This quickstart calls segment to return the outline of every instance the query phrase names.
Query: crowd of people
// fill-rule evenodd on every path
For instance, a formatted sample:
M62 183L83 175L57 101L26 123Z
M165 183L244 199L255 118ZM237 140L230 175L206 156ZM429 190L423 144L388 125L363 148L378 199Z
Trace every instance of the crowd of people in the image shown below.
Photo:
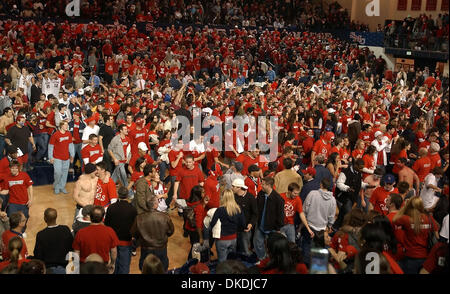
M423 14L415 18L409 16L402 21L391 21L384 26L385 38L385 46L390 47L428 51L434 51L447 52L449 43L449 13L443 13L433 18L431 15ZM379 31L383 31L380 27Z
M299 29L348 29L362 31L369 31L368 26L357 22L350 21L349 13L336 2L331 3L325 7L323 2L317 1L292 0L288 1L266 1L218 0L210 1L200 0L194 1L186 0L126 0L106 1L102 0L90 1L80 0L80 17L84 19L107 20L116 20L122 23L146 22L170 24L196 24L203 25L207 24L222 25L283 28L295 26ZM0 2L0 14L32 18L66 18L66 0L52 0L48 1L36 0L22 1L10 0Z
M380 273L433 273L448 271L448 170L449 156L448 77L436 70L413 68L407 73L402 70L392 75L386 74L386 62L371 51L321 33L235 29L229 32L209 28L178 30L173 26L166 29L156 28L147 35L138 32L135 26L66 23L61 24L5 21L2 25L0 49L0 154L2 254L0 269L4 273L129 273L132 256L140 247L139 268L143 273L166 273L169 269L168 239L174 234L183 234L192 246L186 256L190 272L249 273L316 273L322 265L315 249L326 248L324 271L332 273L366 273L367 253L377 253L380 259ZM24 239L33 198L33 182L28 173L38 164L52 164L54 172L53 194L66 194L68 172L79 174L72 196L76 203L72 228L57 223L58 210L50 207L43 214L48 227L38 233L33 253L27 251ZM191 122L200 117L204 124L187 129L188 136L177 138L182 116ZM265 153L268 142L276 142L276 159L269 161ZM248 122L247 128L225 127L235 117ZM216 247L218 267L212 268L210 249ZM175 229L172 218L184 219L183 230ZM267 121L265 129L254 123L259 116ZM250 140L253 133L259 133L257 142ZM76 259L67 264L67 253Z

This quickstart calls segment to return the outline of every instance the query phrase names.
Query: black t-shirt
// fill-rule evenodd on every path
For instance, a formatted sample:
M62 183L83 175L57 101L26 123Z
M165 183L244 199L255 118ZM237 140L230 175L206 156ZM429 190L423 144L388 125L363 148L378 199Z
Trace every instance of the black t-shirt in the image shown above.
M66 256L68 252L72 250L73 237L70 230L67 226L63 225L58 225L58 226L49 228L48 227L39 232L36 236L36 242L34 250L34 257L43 261L44 261L47 267L54 266L67 266Z
M107 150L108 147L115 134L112 128L109 126L105 124L101 126L99 132L99 136L103 136L102 141L104 149Z
M28 152L28 147L29 137L31 136L31 132L29 128L25 126L20 128L16 125L15 125L11 127L7 133L6 137L10 140L13 145L17 146L21 150L24 155L29 153Z
M137 215L136 208L125 200L119 200L119 201L109 206L107 212L105 219L105 225L111 227L116 233L120 241L131 241L131 228L134 222Z

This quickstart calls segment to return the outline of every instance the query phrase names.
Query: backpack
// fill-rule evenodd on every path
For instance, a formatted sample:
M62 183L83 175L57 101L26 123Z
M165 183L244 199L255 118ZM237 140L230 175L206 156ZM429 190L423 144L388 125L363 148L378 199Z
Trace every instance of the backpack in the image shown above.
M195 213L194 208L198 205L196 205L192 207L191 206L187 206L184 208L183 209L183 216L184 220L188 222L188 223L192 228L196 228L196 224Z

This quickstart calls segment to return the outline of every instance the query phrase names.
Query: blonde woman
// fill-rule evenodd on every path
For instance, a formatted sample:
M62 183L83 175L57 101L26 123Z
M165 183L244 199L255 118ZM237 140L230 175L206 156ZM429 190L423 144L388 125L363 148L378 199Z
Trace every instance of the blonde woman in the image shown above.
M401 240L405 248L405 255L404 259L400 260L399 264L402 268L405 274L418 274L424 262L429 255L427 248L430 231L438 237L439 226L430 214L429 216L425 211L422 199L418 196L410 198L410 199L399 211L393 218L393 223L404 231L404 239Z
M225 261L230 252L236 252L237 237L237 233L243 231L245 228L245 217L240 207L235 200L233 191L230 189L225 189L221 197L220 206L215 212L210 224L210 228L214 227L218 220L221 222L220 239L217 240L216 245L219 263Z

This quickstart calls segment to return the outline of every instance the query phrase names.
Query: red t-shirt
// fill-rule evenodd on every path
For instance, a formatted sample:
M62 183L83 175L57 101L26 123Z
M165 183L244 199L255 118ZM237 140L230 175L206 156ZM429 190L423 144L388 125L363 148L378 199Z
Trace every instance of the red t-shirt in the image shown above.
M194 208L195 218L196 226L198 228L203 228L203 221L207 213L206 209L204 207L201 203L202 202L198 201L193 203L187 202L187 205ZM185 225L186 230L193 231L196 229L192 227L191 227L187 221L186 220Z
M170 176L177 176L177 174L181 171L182 167L182 158L179 159L178 165L174 169L172 166L172 162L175 162L177 158L179 153L183 151L180 150L180 151L171 150L168 154L169 162L170 162L170 166L169 173L170 171Z
M67 131L64 134L60 131L56 131L51 137L49 141L49 144L54 146L53 153L53 158L61 160L68 160L70 157L69 150L69 146L73 141L71 133Z
M296 197L292 199L288 197L287 197L286 193L281 193L280 195L284 200L284 210L285 216L284 223L287 224L294 224L294 217L296 212L300 213L299 214L303 212L302 201L300 197Z
M10 260L6 260L2 262L0 262L0 271L1 271L9 265L11 264L11 261ZM19 261L18 259L17 265L19 270L23 263L25 263L31 261L30 259L20 259Z
M4 260L9 259L10 255L10 253L8 249L9 242L13 237L17 237L18 236L21 238L22 242L22 249L20 253L20 254L24 260L27 255L28 255L26 243L22 237L17 233L10 231L12 230L6 230L2 235L2 241L4 250L2 252L2 256Z
M436 154L429 154L428 156L430 160L431 164L431 170L432 170L436 167L441 167L441 158L439 153L434 153Z
M81 156L83 159L88 159L88 163L96 163L96 162L99 158L103 157L103 153L99 144L94 145L96 146L90 146L92 145L88 144L81 150Z
M126 136L124 139L121 138L122 143L123 147L123 152L124 150L125 159L127 156L127 149L129 144L130 146L130 139L127 137ZM119 162L124 163L126 162L126 159Z
M114 181L110 178L108 183L104 183L102 180L98 179L95 198L94 201L94 205L99 205L104 207L108 207L111 203L112 198L113 199L118 198L116 188Z
M220 206L220 202L219 183L216 177L208 176L210 177L207 177L204 184L205 194L205 195L209 197L209 201L207 204L207 208L209 209L213 208L217 208Z
M208 170L211 169L211 168L215 162L215 158L220 156L220 152L214 148L209 151L206 151L207 167Z
M362 149L355 149L352 151L352 155L354 159L363 158L364 152L364 150Z
M425 215L421 215L421 229L419 234L415 234L413 227L415 224L411 223L411 219L408 215L403 215L393 223L399 226L404 230L405 234L404 242L405 252L405 256L413 258L427 258L428 256L427 248L428 242L428 235L433 226L435 232L439 226L434 219L430 216L432 223L432 227L430 224L429 217Z
M179 194L181 199L187 199L190 197L190 193L193 187L204 181L204 176L200 169L196 166L191 170L184 168L180 169L177 175L176 176L176 181L180 181L179 188Z
M2 188L5 190L9 190L9 203L24 205L29 201L27 188L33 184L33 182L29 176L26 172L19 172L18 175L14 176L10 173L5 179L2 183Z
M145 129L137 130L137 127L129 132L128 137L130 138L131 142L131 150L132 154L134 154L138 152L138 145L140 142L144 142L147 146L148 149L149 147L149 143L148 145L149 140L149 136Z
M393 155L391 155L390 161L394 163L395 164L392 171L393 173L398 174L399 171L401 170L398 164L399 164L399 159L402 158L408 158L407 153L405 149L402 149L399 154Z
M80 122L75 122L74 120L73 133L73 143L76 144L81 144L82 142L79 131Z
M109 263L109 254L111 249L117 247L119 243L119 240L114 230L110 227L109 227L102 224L98 225L91 225L82 229L78 231L73 242L72 246L74 250L80 251L80 262L84 262L85 260L90 254L95 253L99 254L103 259L105 263Z
M257 178L256 182L253 180L248 176L246 176L244 182L245 184L248 188L248 192L254 196L256 199L257 194L261 191L262 188L261 183L261 179L259 178Z
M425 177L430 173L431 169L431 161L429 157L427 156L421 158L416 161L415 162L412 168L415 171L421 182L424 182Z
M314 145L313 150L315 153L317 157L318 154L322 154L326 160L331 149L331 144L325 144L321 138L320 140L316 141Z
M370 201L372 204L374 208L374 210L384 215L388 215L389 211L389 210L386 204L387 198L391 193L399 193L397 188L395 188L391 191L386 191L384 187L377 187L373 192L371 196Z
M257 165L258 165L259 159L258 161L258 157L254 158L254 159L249 156L245 156L243 163L243 168L241 173L245 176L248 175L248 167L254 164Z
M362 158L364 162L364 167L370 169L376 168L376 163L373 155L365 154ZM364 178L368 176L370 174L364 173L363 172L363 176Z
M108 101L104 106L106 110L110 110L110 111L112 115L116 115L119 111L120 110L120 106L116 103L115 102L111 104Z

